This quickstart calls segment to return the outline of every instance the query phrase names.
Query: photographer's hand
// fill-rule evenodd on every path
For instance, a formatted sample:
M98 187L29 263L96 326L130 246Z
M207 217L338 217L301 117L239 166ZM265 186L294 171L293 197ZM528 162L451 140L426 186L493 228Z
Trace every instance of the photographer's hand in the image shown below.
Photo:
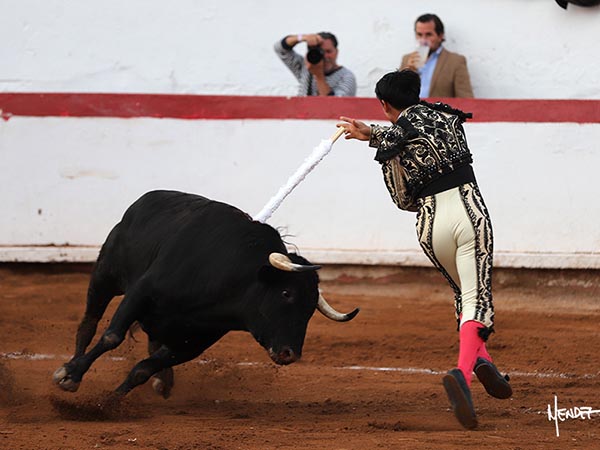
M320 45L323 41L323 39L320 35L316 34L299 34L295 35L288 35L285 39L286 44L290 47L294 47L296 45L301 42L306 42L308 46L316 46Z
M319 46L323 43L323 38L318 34L306 34L308 35L303 35L303 39L302 40L306 42L308 47L312 47Z
M316 64L312 64L306 60L305 62L308 70L313 76L315 80L317 86L318 96L325 96L332 95L332 90L330 86L327 82L324 70L324 60L322 60Z
M307 60L305 60L308 71L314 76L317 81L319 81L319 79L325 79L324 64L324 60L322 60L318 63L314 64L311 63Z

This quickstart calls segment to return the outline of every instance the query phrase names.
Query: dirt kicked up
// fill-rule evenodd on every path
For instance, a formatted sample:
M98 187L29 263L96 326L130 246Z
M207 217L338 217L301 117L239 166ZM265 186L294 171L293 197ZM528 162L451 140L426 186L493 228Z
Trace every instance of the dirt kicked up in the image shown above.
M497 332L491 336L488 348L501 371L510 373L514 394L509 400L492 399L474 378L472 392L480 427L473 431L464 431L452 415L441 382L443 374L457 363L457 336L453 315L452 292L438 273L429 269L390 269L367 278L353 268L322 269L322 288L331 304L343 311L360 305L361 311L353 322L338 324L315 314L310 322L301 361L278 368L248 333L232 332L194 361L176 367L173 395L167 401L157 396L148 384L136 388L124 400L116 403L110 393L122 381L132 366L146 355L146 338L140 330L115 350L101 357L86 375L77 393L65 393L52 384L52 373L72 355L76 328L83 312L90 265L4 265L0 267L0 449L154 449L159 450L304 449L359 450L382 449L600 449L600 413L586 412L600 409L600 294L600 273L592 271L513 271L496 269L494 284ZM98 328L104 330L118 302L116 298Z

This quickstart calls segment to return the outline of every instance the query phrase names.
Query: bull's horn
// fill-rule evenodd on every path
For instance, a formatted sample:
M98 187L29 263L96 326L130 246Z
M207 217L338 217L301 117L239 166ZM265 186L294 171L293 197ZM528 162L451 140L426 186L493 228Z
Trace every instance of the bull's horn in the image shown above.
M272 266L278 269L285 271L298 272L319 270L322 267L318 265L305 265L293 263L288 256L280 253L271 253L269 256L269 261Z
M319 297L318 301L317 308L324 316L332 320L340 322L344 322L352 320L356 316L360 310L360 308L357 308L353 311L349 313L345 314L339 312L329 305L319 291Z

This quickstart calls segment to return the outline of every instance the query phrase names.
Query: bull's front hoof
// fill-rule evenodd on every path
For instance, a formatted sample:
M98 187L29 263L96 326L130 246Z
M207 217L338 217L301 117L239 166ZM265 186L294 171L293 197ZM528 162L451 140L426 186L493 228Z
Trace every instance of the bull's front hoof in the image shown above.
M163 380L157 377L151 377L153 378L152 383L152 387L155 392L159 395L166 399L170 397L170 389L168 389L167 385L163 381Z
M61 388L62 390L70 392L75 392L79 389L80 382L76 382L72 380L66 368L67 367L62 366L54 372L53 377L53 382Z

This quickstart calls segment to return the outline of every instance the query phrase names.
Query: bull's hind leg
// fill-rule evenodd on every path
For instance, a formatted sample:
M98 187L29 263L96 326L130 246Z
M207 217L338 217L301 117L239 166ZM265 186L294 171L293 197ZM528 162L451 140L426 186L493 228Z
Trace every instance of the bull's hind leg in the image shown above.
M152 375L152 387L155 392L166 399L170 397L171 391L174 385L174 375L172 367L167 367ZM161 345L159 342L149 340L148 347L149 355L152 355L160 349Z
M141 286L137 285L126 294L116 311L107 329L100 338L96 345L88 352L75 357L55 372L53 378L55 383L64 390L68 391L75 392L78 388L83 376L87 371L96 359L106 352L115 348L123 341L129 328L143 313L147 298Z
M138 363L131 371L124 382L117 388L116 393L119 395L125 395L135 387L144 383L150 379L153 375L168 369L172 371L171 367L194 359L222 337L227 332L220 332L207 335L205 335L192 343L188 344L184 347L180 347L173 349L163 345L148 358Z

